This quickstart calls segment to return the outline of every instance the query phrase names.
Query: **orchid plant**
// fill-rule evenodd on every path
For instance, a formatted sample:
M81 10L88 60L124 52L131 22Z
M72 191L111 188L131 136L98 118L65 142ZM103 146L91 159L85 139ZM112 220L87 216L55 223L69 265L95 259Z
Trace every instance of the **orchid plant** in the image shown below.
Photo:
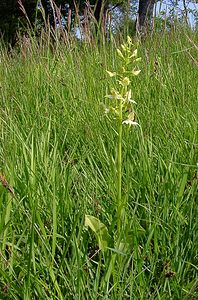
M126 43L122 44L120 49L117 49L117 53L121 62L121 67L118 72L106 70L109 77L115 77L115 84L116 88L112 88L109 94L104 97L110 100L110 104L105 110L106 113L113 113L116 117L118 129L117 152L116 172L117 176L117 195L116 204L117 216L116 214L117 222L117 230L116 235L118 241L121 241L121 234L123 229L122 214L125 203L122 196L122 153L123 125L134 126L140 126L135 120L135 112L134 107L136 103L132 98L132 92L130 86L131 82L129 76L138 76L141 70L137 67L137 63L142 59L138 57L137 49L134 49L131 38L127 37ZM112 238L109 234L107 227L102 223L96 217L89 215L85 215L85 226L89 227L95 234L98 241L99 249L102 250L106 250L108 246L110 240L112 245ZM120 242L115 244L118 250L120 247Z

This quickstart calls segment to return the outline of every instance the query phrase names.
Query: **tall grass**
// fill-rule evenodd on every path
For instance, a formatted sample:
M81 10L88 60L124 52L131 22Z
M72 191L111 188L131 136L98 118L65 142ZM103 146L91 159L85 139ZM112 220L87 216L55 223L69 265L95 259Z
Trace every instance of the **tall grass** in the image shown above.
M127 231L130 235L130 247L129 252L117 254L116 267L108 277L111 250L107 255L101 255L94 235L84 227L85 214L96 215L107 227L111 226L116 211L115 200L117 195L116 184L116 151L117 129L114 118L104 114L105 97L113 83L105 71L119 69L115 43L93 46L74 41L68 46L60 44L52 49L33 40L26 52L15 49L11 55L7 55L5 50L1 48L0 73L0 97L1 101L0 114L0 162L1 166L0 209L0 299L163 299L198 299L197 260L197 206L198 150L197 121L198 103L196 51L197 36L195 32L178 31L150 37L141 44L139 51L142 58L140 77L131 77L131 87L134 99L138 102L136 119L141 126L139 130L134 129L129 134L123 129L123 192L126 199Z

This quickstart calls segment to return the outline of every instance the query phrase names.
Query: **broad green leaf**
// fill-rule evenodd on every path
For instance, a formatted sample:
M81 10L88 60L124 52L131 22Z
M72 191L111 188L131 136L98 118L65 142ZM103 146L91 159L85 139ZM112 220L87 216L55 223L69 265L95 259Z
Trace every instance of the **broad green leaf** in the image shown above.
M119 250L121 249L120 248L116 249L117 248L112 248L108 247L108 249L117 254L125 256L126 254L126 253L122 251L120 251L124 249Z
M106 250L108 245L111 240L111 238L108 232L107 228L100 220L93 216L89 215L85 215L85 226L90 228L95 234L98 241L98 245L100 250Z

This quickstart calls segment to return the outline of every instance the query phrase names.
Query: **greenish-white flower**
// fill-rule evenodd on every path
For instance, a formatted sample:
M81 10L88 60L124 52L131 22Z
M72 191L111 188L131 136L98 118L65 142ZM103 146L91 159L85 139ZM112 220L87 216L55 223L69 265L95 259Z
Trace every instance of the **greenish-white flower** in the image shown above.
M133 61L136 62L140 62L142 60L139 56L139 58L137 58Z
M126 94L126 101L132 103L136 104L136 100L135 102L132 98L131 100L131 88Z
M127 42L129 45L132 44L132 40L128 35L127 37Z
M123 77L125 78L122 78L119 82L121 85L126 87L127 86L130 84L130 81L128 77Z
M140 75L138 74L142 71L141 70L137 70L133 69L132 72L133 75L135 76Z
M119 95L119 91L118 93L114 88L113 90L112 88L111 93L110 95L106 95L105 97L113 100L123 100L123 97L120 93Z
M140 126L137 122L133 121L128 119L129 120L125 120L121 123L123 124L132 125L136 125Z
M137 49L135 49L130 57L130 58L135 57L137 57Z
M110 110L109 108L105 108L105 109L104 113L107 114L111 111Z
M124 56L120 49L117 49L117 52L119 56L123 59L124 59Z
M107 70L106 71L110 77L113 77L117 75L116 72L111 72Z
M125 44L121 44L121 47L124 52L126 52L126 50L127 46ZM118 50L119 50L119 49L118 48Z

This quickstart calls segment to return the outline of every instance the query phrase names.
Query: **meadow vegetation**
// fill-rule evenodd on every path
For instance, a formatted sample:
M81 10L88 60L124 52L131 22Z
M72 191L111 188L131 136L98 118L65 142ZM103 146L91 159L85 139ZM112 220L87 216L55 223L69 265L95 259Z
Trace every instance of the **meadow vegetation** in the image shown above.
M135 107L135 121L141 126L122 126L122 198L126 223L123 230L124 248L111 245L105 250L100 249L95 235L85 224L85 215L95 216L107 227L110 236L120 239L117 230L117 162L118 158L117 141L118 131L117 120L113 114L107 114L105 108L110 102L105 97L116 84L114 78L109 76L106 70L118 72L120 65L119 55L116 50L121 44L113 39L109 42L90 45L73 39L68 45L59 42L48 45L45 39L38 42L33 39L25 49L19 47L8 53L2 45L0 52L0 262L0 299L59 299L110 299L121 300L125 299L192 300L198 299L197 257L198 241L197 235L198 161L198 91L197 32L184 29L162 33L154 33L138 46L138 55L142 60L138 63L141 73L137 76L129 75L132 98L138 103Z

